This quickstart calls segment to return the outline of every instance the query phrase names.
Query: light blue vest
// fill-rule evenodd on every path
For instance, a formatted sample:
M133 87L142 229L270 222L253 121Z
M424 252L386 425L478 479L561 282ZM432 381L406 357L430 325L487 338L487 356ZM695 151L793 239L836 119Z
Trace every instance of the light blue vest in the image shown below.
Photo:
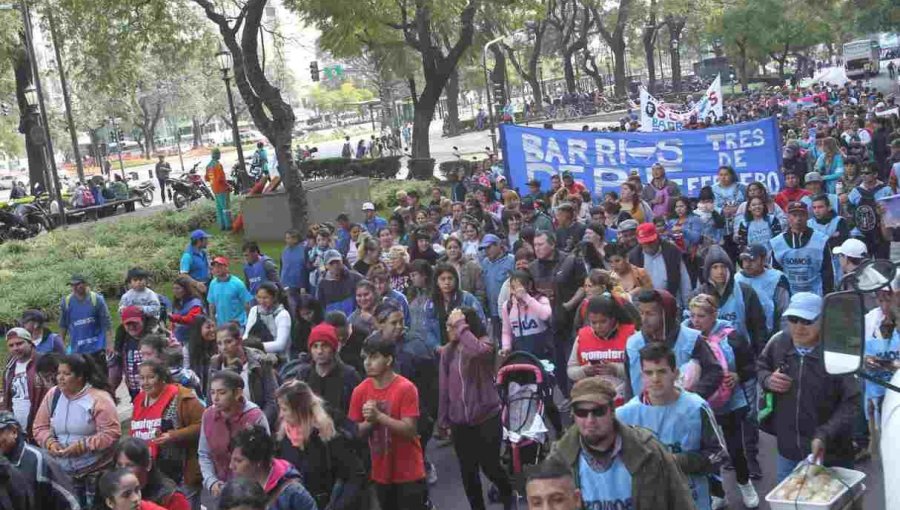
M761 244L768 247L770 240L774 237L771 225L773 221L777 223L778 219L768 215L765 219L755 219L749 222L741 218L741 222L745 224L747 228L747 245L757 244Z
M702 413L709 412L707 404L703 398L691 392L682 391L678 399L669 405L655 406L642 403L638 395L616 410L616 416L622 423L644 427L654 432L660 442L667 446L672 453L695 452L700 451L702 440ZM692 496L699 510L710 510L711 504L707 474L692 474L688 478Z
M814 230L821 233L830 239L832 235L837 231L841 217L835 214L829 222L828 224L823 225L818 223L813 217L808 220L808 226ZM840 281L842 274L838 255L831 255L835 281Z
M896 361L900 358L900 334L895 328L889 341L882 338L878 327L874 329L874 334L865 339L865 355L874 357L879 360ZM886 394L886 389L878 384L870 381L865 381L865 398L868 400L874 398L882 397ZM889 382L894 374L887 370L867 370L867 373L884 382Z
M717 318L724 321L728 321L736 330L749 340L749 336L746 324L746 308L742 290L739 283L735 281L729 298L719 307Z
M768 268L760 275L753 277L747 277L742 272L738 272L735 276L735 284L745 283L751 286L756 293L764 311L766 318L766 326L769 332L772 332L774 328L775 298L775 292L778 284L783 276L782 272L775 269Z
M819 232L813 231L812 236L805 246L798 248L790 248L784 237L791 234L787 232L772 239L771 243L774 258L783 269L789 283L791 293L810 292L821 295L823 294L822 270L823 254L828 238Z
M621 458L617 457L610 468L603 472L595 471L585 458L586 453L580 453L578 462L580 491L585 509L633 510L632 493L632 477Z
M647 344L642 332L638 331L629 338L626 345L626 351L629 362L629 371L630 379L633 395L638 396L642 393L643 388L642 383L641 364L639 351ZM678 367L681 367L691 360L695 345L700 333L696 330L681 326L673 349L676 357L676 363Z
M251 294L255 296L256 292L261 284L267 279L265 264L270 259L265 256L261 256L255 263L251 264L245 263L244 268L245 275L248 280L248 288Z

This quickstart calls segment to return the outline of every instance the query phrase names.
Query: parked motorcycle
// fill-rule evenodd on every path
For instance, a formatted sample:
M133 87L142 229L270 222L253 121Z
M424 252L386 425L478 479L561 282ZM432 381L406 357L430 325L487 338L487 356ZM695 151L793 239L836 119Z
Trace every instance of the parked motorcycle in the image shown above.
M50 202L48 197L42 194L29 203L14 205L6 205L0 209L0 242L13 239L22 240L33 237L44 231L50 231L53 227L53 221L49 211Z
M133 198L135 197L139 198L139 201L143 207L149 207L152 205L154 196L155 184L149 180L136 184L129 184L129 196Z
M177 178L171 178L167 180L167 185L172 191L172 200L175 205L176 209L182 209L190 203L194 201L206 198L211 200L214 198L210 189L201 177L195 173L196 165L195 168Z

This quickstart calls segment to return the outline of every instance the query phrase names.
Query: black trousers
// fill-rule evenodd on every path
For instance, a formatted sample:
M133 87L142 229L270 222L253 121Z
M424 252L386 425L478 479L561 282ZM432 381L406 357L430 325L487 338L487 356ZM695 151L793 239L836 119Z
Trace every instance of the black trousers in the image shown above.
M162 202L165 203L166 201L166 178L159 178L158 180Z
M749 470L743 446L743 412L737 411L721 415L717 415L716 418L722 430L726 442L726 446L736 477L738 483L743 485L749 482Z
M511 501L512 493L512 487L509 478L500 463L500 449L502 434L499 413L477 425L452 425L451 430L454 449L459 461L463 485L471 510L485 510L485 506L481 481L479 471L483 471L488 478L499 490L501 502L507 504Z
M385 484L374 483L379 506L383 510L425 510L428 491L425 479L417 481L405 483L384 485Z

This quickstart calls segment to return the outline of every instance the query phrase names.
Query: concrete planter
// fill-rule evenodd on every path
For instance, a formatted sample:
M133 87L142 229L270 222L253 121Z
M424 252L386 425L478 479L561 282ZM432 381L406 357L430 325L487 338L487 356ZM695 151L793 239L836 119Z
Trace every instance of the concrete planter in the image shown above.
M346 213L352 222L363 222L364 216L360 208L364 202L371 201L369 191L369 178L355 177L351 178L303 182L307 200L307 219L310 224L322 223L326 221L334 222L338 214ZM241 208L244 218L244 239L256 241L283 241L285 231L292 228L287 195L284 191L260 195L244 197ZM305 232L307 225L301 225L301 232Z

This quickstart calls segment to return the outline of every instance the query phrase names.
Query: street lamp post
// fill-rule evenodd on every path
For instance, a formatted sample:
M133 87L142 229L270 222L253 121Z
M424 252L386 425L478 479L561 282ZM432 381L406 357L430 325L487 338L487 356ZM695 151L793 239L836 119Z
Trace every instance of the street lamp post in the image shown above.
M33 36L30 15L27 0L20 0L21 4L6 4L0 5L0 10L18 9L21 11L25 37L26 49L31 67L33 78L33 85L28 87L25 91L25 98L29 108L39 110L39 120L38 124L42 124L44 137L43 144L46 148L52 179L47 178L45 168L45 190L49 191L51 184L55 191L55 197L59 208L60 224L65 226L66 222L65 211L49 128L49 125L41 82L33 44Z
M233 59L231 54L226 48L222 47L216 56L225 84L229 107L232 124L232 131L233 141L236 147L240 167L242 172L246 169L244 158L237 122L237 116L235 111L233 98L230 86L230 80L229 73L233 64Z
M482 62L488 107L490 127L490 135L492 147L492 151L495 155L497 151L496 126L493 103L492 103L490 82L487 67L487 53L490 47L491 46L503 40L505 36L501 36L493 39L486 43L483 49Z

